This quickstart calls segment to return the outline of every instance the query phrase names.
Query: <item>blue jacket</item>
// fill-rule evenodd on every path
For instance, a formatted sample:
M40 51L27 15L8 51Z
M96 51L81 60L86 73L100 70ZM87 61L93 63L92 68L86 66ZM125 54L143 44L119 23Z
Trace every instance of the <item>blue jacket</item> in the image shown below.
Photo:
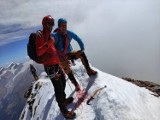
M69 40L68 44L68 48L67 53L71 52L73 49L71 45L71 41L73 38L76 42L77 40L77 44L78 43L80 48L82 49L80 50L84 50L84 45L81 39L82 38L79 38L76 34L71 31L67 30L68 38L68 42ZM55 41L55 45L58 50L63 51L64 51L63 39L62 38L61 34L57 32L53 32L55 33L52 33L53 38L54 36Z

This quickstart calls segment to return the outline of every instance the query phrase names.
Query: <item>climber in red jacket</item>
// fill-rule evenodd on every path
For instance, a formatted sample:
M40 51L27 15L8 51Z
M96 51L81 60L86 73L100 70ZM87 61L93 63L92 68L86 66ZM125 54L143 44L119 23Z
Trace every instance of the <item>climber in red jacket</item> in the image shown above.
M54 45L54 39L51 35L51 32L54 25L54 19L49 15L47 16L45 16L42 21L43 29L41 32L41 37L36 36L36 47L37 55L40 56L49 56L50 58L45 60L42 64L44 65L44 68L46 72L51 80L52 83L54 87L56 99L58 103L59 107L61 111L61 112L65 118L73 119L76 115L73 111L68 111L66 106L70 103L74 102L73 101L73 97L70 97L66 99L65 89L66 83L65 77L61 67L60 68L60 63L55 46Z

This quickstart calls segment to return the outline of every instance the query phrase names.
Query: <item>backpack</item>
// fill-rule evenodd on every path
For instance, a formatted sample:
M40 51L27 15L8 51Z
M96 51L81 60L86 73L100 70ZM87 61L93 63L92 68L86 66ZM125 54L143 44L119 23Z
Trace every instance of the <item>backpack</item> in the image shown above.
M27 46L27 51L29 58L38 63L39 63L38 58L38 56L36 50L36 40L35 42L36 38L36 33L31 33L29 37L29 40Z
M52 56L53 58L54 54L50 54L46 53L40 56L37 55L36 46L36 33L31 33L29 37L29 40L27 46L27 51L29 58L36 62L37 63L42 64L47 60L49 60Z

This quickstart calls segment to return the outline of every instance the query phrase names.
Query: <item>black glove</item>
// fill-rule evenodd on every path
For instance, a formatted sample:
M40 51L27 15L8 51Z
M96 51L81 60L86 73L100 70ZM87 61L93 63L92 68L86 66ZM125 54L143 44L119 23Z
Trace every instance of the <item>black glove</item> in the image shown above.
M77 59L76 56L77 55L74 55L70 56L70 58L71 62L73 59L73 61Z

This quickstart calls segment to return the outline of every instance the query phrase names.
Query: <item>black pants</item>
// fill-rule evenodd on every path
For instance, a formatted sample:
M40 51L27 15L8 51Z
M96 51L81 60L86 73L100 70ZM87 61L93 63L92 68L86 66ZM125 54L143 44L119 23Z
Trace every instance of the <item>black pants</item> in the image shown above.
M78 85L78 83L75 78L72 72L72 71L66 75L68 75L68 77L72 83L76 86Z
M75 86L78 84L74 76L69 64L69 60L73 61L74 60L78 59L79 57L81 59L82 63L84 66L87 72L88 71L92 68L90 68L88 60L84 52L80 51L73 51L69 53L66 55L66 57L67 59L62 58L64 57L60 58L61 63L60 61L62 68L63 66L63 68L65 72L68 76L68 77Z
M90 70L91 69L86 55L84 52L80 51L75 51L68 53L68 55L67 55L69 60L73 61L74 60L78 59L79 57L81 59L82 63L84 66L86 70Z
M61 68L58 64L54 65L48 67L44 67L46 72L50 78L52 83L54 87L55 92L56 100L57 101L60 108L63 106L64 101L66 97L65 91L66 83L65 77L63 72ZM57 75L58 73L59 77L57 78L53 75Z

